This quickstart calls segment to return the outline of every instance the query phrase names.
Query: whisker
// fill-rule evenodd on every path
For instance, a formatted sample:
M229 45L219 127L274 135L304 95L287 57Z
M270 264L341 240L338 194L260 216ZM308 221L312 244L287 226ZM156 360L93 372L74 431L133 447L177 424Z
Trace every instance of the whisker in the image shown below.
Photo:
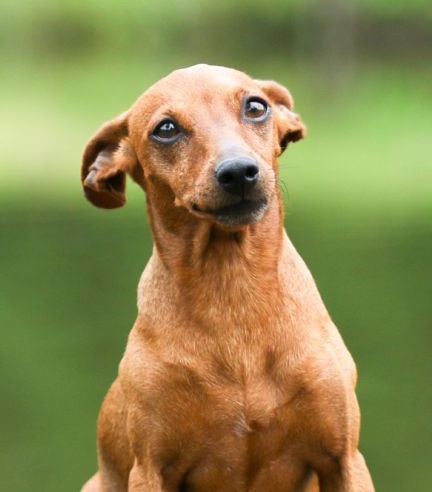
M289 197L289 191L287 186L284 180L280 179L279 182L280 189L282 190L283 195Z

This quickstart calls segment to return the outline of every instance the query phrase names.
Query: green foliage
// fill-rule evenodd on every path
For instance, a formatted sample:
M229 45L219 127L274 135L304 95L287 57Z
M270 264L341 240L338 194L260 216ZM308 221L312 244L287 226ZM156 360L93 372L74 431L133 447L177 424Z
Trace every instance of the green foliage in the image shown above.
M90 0L85 2L42 0L19 2L12 0L4 0L1 7L0 26L0 53L12 54L17 53L29 56L71 57L110 51L127 56L140 53L163 52L179 48L179 42L185 50L209 46L214 50L229 48L252 54L266 44L273 51L281 52L284 45L295 46L297 51L307 48L295 40L306 37L317 38L323 37L324 24L334 22L344 24L355 18L361 29L357 36L371 54L376 47L376 37L391 38L396 43L404 43L407 35L419 46L430 39L428 24L432 19L432 11L427 0L396 0L392 1L356 0L345 2L341 0L254 0L229 1L196 0L147 2L143 0L132 0L125 2ZM261 42L251 45L256 38ZM399 36L394 31L400 31L406 25ZM249 43L244 42L246 36Z
M385 0L354 0L353 3L358 9L368 12L375 16L390 17L394 18L396 17L417 16L421 17L425 16L431 18L432 15L430 7L430 2L427 0L412 0L408 1L404 0L395 0L391 1Z

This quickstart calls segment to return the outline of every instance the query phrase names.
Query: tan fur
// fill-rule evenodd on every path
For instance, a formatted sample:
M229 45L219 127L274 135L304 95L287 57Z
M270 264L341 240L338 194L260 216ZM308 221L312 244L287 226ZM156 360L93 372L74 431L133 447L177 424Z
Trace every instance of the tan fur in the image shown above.
M144 93L130 110L104 125L89 143L83 157L82 178L87 198L99 207L112 208L124 204L126 172L145 190L155 247L138 287L138 317L131 332L117 378L104 401L99 420L99 472L84 486L83 491L116 492L243 492L370 492L374 489L366 466L358 449L359 413L355 392L356 368L325 308L310 273L283 230L283 209L278 189L277 158L289 142L301 139L307 130L293 110L292 96L276 82L256 81L236 70L201 65L174 72ZM214 176L217 164L224 158L246 154L259 164L259 180L248 196L253 200L265 198L267 205L262 215L247 216L243 222L230 224L218 219L212 211L235 203L235 198L221 189ZM186 131L179 141L168 145L153 141L150 135L158 123L169 115ZM270 104L272 112L266 121L257 123L242 119L242 104L246 96L258 96Z

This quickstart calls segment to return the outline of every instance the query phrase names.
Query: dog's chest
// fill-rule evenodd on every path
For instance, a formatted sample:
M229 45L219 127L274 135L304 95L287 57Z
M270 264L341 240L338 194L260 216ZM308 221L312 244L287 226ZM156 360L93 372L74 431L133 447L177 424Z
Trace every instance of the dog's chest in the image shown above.
M146 428L144 438L151 442L155 461L161 463L167 484L181 482L189 485L184 490L215 490L233 491L250 490L267 491L267 485L274 484L275 477L280 477L281 483L300 483L306 476L304 467L287 459L293 452L293 439L296 407L299 391L293 381L289 381L282 387L266 371L245 370L240 375L226 367L200 369L173 364L160 369L152 384L148 387L145 400ZM247 482L252 475L256 484L262 484L257 488L249 488ZM223 486L212 482L212 476L222 477ZM143 421L139 427L143 430ZM268 490L280 490L276 487Z
M329 430L329 434L339 433L339 416L344 414L344 409L337 404L337 396L344 384L322 348L320 358L312 356L311 339L304 349L291 352L281 335L277 344L274 339L261 337L255 343L243 337L233 337L225 341L212 342L209 338L184 338L184 343L168 347L148 339L146 344L138 344L139 338L136 331L131 337L121 373L127 382L128 400L134 404L129 425L133 432L133 440L149 448L145 453L152 456L167 484L188 483L180 490L269 491L279 490L287 492L286 483L301 484L289 490L299 491L307 480L310 460L318 453L325 452L327 434L322 433L322 415L336 414L332 421L338 426ZM226 476L223 488L210 481L212 476ZM256 487L246 486L252 476ZM280 482L281 487L266 488Z

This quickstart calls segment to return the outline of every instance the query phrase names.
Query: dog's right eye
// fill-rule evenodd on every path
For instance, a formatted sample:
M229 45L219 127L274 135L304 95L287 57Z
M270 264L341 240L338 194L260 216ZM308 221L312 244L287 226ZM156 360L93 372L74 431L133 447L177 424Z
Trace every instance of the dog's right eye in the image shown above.
M182 134L182 130L175 121L169 118L166 118L159 123L152 132L151 137L154 140L161 143L174 143Z

